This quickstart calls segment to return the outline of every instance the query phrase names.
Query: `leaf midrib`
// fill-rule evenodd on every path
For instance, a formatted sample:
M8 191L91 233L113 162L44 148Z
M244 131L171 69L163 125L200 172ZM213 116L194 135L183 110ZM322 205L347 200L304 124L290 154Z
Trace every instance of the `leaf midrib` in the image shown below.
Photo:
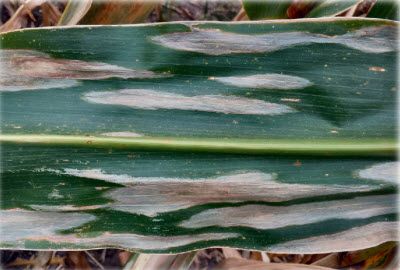
M168 137L145 137L133 138L90 136L60 135L51 135L25 134L21 135L9 134L4 134L0 136L0 143L64 146L72 146L92 148L116 148L138 150L167 151L200 152L220 153L243 154L260 154L301 155L324 156L395 156L397 149L396 140L388 138L326 139L234 139L212 138L190 138Z

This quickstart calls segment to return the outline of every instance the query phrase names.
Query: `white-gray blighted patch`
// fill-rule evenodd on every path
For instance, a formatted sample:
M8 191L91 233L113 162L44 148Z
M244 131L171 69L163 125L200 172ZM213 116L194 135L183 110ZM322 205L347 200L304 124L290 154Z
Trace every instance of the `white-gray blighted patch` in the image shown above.
M46 212L17 209L0 210L0 223L2 230L1 244L5 245L9 245L15 248L24 248L24 241L48 241L55 244L70 244L79 245L79 248L102 247L117 246L125 248L145 249L163 249L182 246L201 241L220 240L239 237L241 234L233 233L208 233L193 235L170 236L166 237L160 236L143 235L124 233L126 234L114 234L106 232L101 235L93 237L84 237L73 234L62 234L58 231L76 228L84 224L95 220L95 216L85 213L76 213L54 212L55 209L49 207L50 213L44 206ZM72 208L68 211L89 210L83 209Z
M114 137L128 137L126 138L133 137L143 137L144 135L135 132L129 131L119 131L117 132L110 132L102 133L101 135L105 136Z
M188 228L198 228L211 226L230 227L242 226L260 229L273 229L282 228L288 226L301 225L321 222L332 219L358 219L394 213L397 211L396 199L396 195L381 195L377 196L358 197L353 199L306 203L287 206L278 206L256 205L254 204L236 207L225 207L206 210L181 223L181 226Z
M396 161L394 162L388 162L376 164L367 168L357 171L356 175L361 178L366 179L377 180L395 183L398 184L399 178L398 180L399 174L400 162Z
M17 59L21 59L43 58L47 59L49 57L45 54L40 52L27 50L0 50L0 65L7 68L3 68L0 75L0 91L5 91L10 92L27 90L58 88L64 88L78 86L79 82L77 80L66 78L62 79L42 78L29 76L23 72L24 69L20 70L18 63L13 60ZM37 69L47 68L38 63Z
M399 226L398 222L377 222L353 228L333 234L326 234L302 239L294 240L269 246L264 249L267 251L281 253L301 253L306 254L325 253L360 250L375 246L390 241L397 241L398 227Z
M0 223L2 230L2 234L1 241L4 243L11 243L22 240L28 237L34 236L39 237L51 237L56 235L58 231L70 229L77 227L91 221L95 220L95 216L85 213L68 213L46 212L30 211L19 209L10 209L8 210L0 210L0 216L1 218Z
M117 247L144 250L161 250L193 244L197 242L204 241L222 240L240 237L241 235L237 233L208 233L188 235L166 236L142 235L131 233L112 233L106 232L102 234L94 237L80 237L76 235L68 234L70 235L45 236L47 235L39 236L31 236L26 238L27 240L34 241L48 241L55 244L72 244L79 245L80 248L89 248L94 246L99 247Z
M214 113L235 114L264 115L279 115L296 111L287 105L266 102L262 100L233 96L213 95L184 96L179 94L156 91L152 90L138 89L124 89L126 90L97 92L89 92L84 95L84 99L89 102L101 104L118 105L126 106L137 109L153 110L162 109L188 110L193 111L216 112Z
M151 40L155 43L165 47L177 50L196 52L211 55L218 55L242 53L266 53L284 49L292 46L310 44L314 43L339 44L368 53L381 53L395 51L397 47L396 41L397 37L397 31L395 27L389 26L384 26L380 27L370 27L361 29L337 36L330 36L305 32L286 32L262 34L241 34L230 32L225 32L218 29L194 29L190 32L180 32L161 35L152 37Z
M324 185L292 184L276 181L276 175L258 172L242 172L207 178L199 178L195 179L185 178L145 177L137 177L125 174L109 174L100 169L65 169L63 174L79 177L106 181L125 185L126 187L110 190L106 194L113 202L104 206L117 210L144 215L153 216L158 214L210 203L227 202L257 201L268 202L279 202L303 198L334 194L363 192L375 190L376 186L359 185L355 186L343 185Z
M267 74L260 74L245 76L215 77L214 80L220 82L224 84L233 86L238 87L248 88L265 89L293 90L298 89L302 89L311 86L312 84L309 80L296 76L286 75L280 74L271 73Z
M78 80L94 80L112 78L116 78L129 79L133 78L140 79L164 77L169 75L155 73L150 71L140 70L135 70L100 62L90 62L78 60L60 59L55 59L44 53L31 50L0 50L0 64L7 68L2 70L0 77L0 91L15 91L41 89L74 87L78 85Z

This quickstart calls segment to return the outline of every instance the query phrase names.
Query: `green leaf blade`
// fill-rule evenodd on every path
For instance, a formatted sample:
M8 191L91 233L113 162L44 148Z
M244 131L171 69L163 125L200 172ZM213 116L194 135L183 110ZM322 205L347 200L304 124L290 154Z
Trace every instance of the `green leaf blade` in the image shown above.
M287 11L292 1L262 1L246 0L242 2L247 14L251 20L268 19L287 19Z
M313 253L365 248L396 239L397 226L396 207L397 180L396 141L396 86L397 24L383 19L334 19L233 23L174 23L127 26L88 26L23 30L1 34L1 61L10 68L2 76L1 137L2 176L1 225L7 230L1 248L36 249L79 249L113 247L148 253L175 253L215 246L224 246L287 253Z
M367 17L374 18L379 18L393 20L398 20L398 3L395 2L397 1L377 1L373 6L369 12L367 16Z

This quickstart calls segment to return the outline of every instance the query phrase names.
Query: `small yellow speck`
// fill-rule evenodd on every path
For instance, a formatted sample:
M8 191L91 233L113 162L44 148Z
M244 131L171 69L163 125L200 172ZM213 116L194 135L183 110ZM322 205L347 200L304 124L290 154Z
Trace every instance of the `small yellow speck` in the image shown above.
M376 66L371 66L370 68L369 66L369 71L380 72L384 72L386 71L385 68Z
M295 103L300 102L300 99L296 98L295 98L282 98L279 100L286 102L297 102Z

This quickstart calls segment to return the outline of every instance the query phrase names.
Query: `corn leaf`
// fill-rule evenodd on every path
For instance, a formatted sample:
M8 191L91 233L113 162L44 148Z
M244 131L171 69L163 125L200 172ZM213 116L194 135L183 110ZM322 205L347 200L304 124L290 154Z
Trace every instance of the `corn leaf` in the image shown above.
M249 18L253 20L268 19L283 19L288 18L287 14L287 10L290 6L292 1L261 1L247 0L243 0L243 6Z
M1 75L2 185L1 204L2 248L50 249L80 249L114 247L149 253L176 253L214 246L224 246L284 253L321 253L357 250L396 240L397 223L396 212L397 172L396 150L396 76L397 24L386 20L337 18L233 23L193 22L149 24L122 26L85 26L19 30L2 34L1 62L7 67Z
M74 25L78 24L81 19L82 19L89 10L92 4L92 0L72 1L72 0L67 2L65 9L57 24L61 26L66 25Z
M372 7L369 13L368 13L367 17L374 18L378 18L394 20L398 20L398 5L397 1L390 0L388 1L384 1L380 0L382 1L377 1Z
M327 0L325 1L320 1L306 16L307 18L324 17L329 17L338 15L349 9L361 1L351 0L344 0L346 1L338 0Z
M291 19L307 17L307 18L330 17L338 15L349 9L361 1L351 0L347 1L339 0L332 0L314 1L310 0L294 1L267 1L247 0L243 0L243 6L249 18L253 20L268 19L282 19L291 18Z

